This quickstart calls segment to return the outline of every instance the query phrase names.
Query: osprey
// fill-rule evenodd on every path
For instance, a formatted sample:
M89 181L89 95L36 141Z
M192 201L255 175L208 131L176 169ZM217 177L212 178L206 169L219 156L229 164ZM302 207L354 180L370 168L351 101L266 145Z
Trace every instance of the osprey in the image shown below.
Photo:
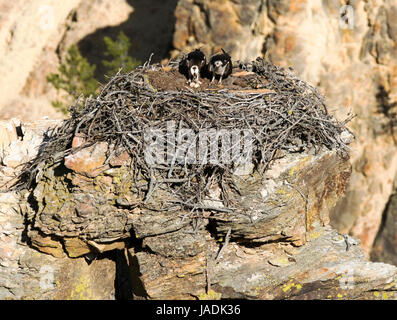
M189 53L186 58L181 61L180 65L180 69L181 73L187 74L188 81L186 82L192 87L198 87L201 83L199 79L201 73L206 65L206 58L203 52L199 49L195 49L195 50Z
M228 77L232 72L232 63L231 56L222 49L221 49L223 53L212 56L209 63L208 70L210 74L212 77L211 83L213 82L216 76L219 76L219 80L218 83L221 83L222 79Z

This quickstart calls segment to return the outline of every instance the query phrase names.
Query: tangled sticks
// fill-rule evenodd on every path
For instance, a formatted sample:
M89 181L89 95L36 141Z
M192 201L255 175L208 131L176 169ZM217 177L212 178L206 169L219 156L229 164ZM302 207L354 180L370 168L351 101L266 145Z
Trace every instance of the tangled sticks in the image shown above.
M71 108L71 117L50 132L36 159L27 164L20 179L19 188L30 187L44 166L62 162L65 156L97 142L106 142L114 147L107 157L127 151L131 157L131 172L137 181L146 180L141 201L146 206L155 188L163 188L175 195L175 199L164 206L164 210L175 205L193 209L211 209L229 212L230 208L223 186L239 164L234 156L229 156L228 161L219 161L223 152L230 152L230 148L222 151L218 161L210 161L211 152L202 154L197 139L202 132L238 132L221 141L216 136L207 135L210 145L220 147L229 140L229 147L250 145L249 160L258 172L263 173L275 157L285 152L299 152L313 148L328 147L347 155L348 147L340 134L351 132L344 126L350 119L339 122L328 113L322 96L312 87L290 72L259 59L249 64L240 64L240 71L250 69L247 86L238 90L220 89L195 91L185 86L178 90L159 90L150 83L148 72L167 73L161 66L145 64L128 74L117 74L103 88L97 98L88 98L81 108L77 104ZM220 185L223 206L214 208L203 204L213 183ZM71 149L72 140L77 134L84 137L85 142L81 147ZM168 138L177 131L171 144L185 145L182 150L170 145ZM178 133L185 132L189 136L193 135L193 140L186 139ZM245 132L252 138L251 144L247 143ZM158 148L148 150L150 145ZM186 161L189 152L191 161ZM159 157L159 150L165 154Z

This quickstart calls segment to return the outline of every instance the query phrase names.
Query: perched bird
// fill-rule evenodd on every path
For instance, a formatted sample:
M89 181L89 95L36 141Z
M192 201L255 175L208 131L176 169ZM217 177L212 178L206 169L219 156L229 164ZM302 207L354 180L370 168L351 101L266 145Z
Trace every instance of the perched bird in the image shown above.
M195 49L195 50L189 53L186 58L182 60L179 67L181 72L185 74L188 79L187 83L192 87L198 87L201 83L199 79L201 74L204 69L206 65L206 58L203 52L199 49Z
M220 84L222 81L222 79L227 78L232 72L232 63L231 56L222 49L223 53L219 54L217 54L211 57L208 67L208 71L209 73L212 77L211 83L213 82L216 76L219 76L219 80L218 83Z

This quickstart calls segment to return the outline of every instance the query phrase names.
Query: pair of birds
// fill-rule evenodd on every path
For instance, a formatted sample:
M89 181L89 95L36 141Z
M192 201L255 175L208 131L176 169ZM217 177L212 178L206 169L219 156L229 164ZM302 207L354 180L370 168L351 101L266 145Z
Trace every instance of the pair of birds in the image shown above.
M185 74L187 78L187 83L192 87L197 88L201 84L200 77L207 76L211 77L211 83L214 83L215 78L219 77L218 83L221 84L222 80L228 77L232 72L232 63L231 56L222 49L222 53L213 55L210 59L209 63L207 65L207 60L205 54L199 49L195 49L182 59L179 66L181 73Z

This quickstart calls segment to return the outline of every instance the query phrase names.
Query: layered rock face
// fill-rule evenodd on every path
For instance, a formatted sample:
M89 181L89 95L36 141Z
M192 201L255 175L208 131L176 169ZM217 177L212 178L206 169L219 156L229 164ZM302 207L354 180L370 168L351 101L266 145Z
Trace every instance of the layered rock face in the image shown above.
M396 35L396 5L389 1L350 1L349 9L341 10L345 4L332 1L262 1L258 0L234 1L185 0L164 2L161 6L152 4L143 7L133 1L120 0L116 3L100 0L89 2L73 1L63 5L53 1L44 2L39 1L24 5L16 2L2 5L3 16L0 36L3 41L0 49L2 89L4 93L0 105L2 117L40 118L44 115L59 117L50 104L57 94L46 84L45 78L48 73L55 71L60 58L71 43L77 42L91 61L99 62L100 58L97 53L102 48L99 44L104 35L114 35L120 30L124 30L136 43L138 58L145 60L157 45L166 48L173 31L173 56L201 45L208 54L217 51L222 47L230 53L234 59L249 59L262 54L277 64L294 67L303 79L319 87L328 98L334 114L341 117L350 110L357 115L351 126L359 137L353 147L352 157L353 171L351 183L346 195L330 216L333 223L340 231L349 232L361 238L368 256L380 223L382 213L392 191L392 183L397 169L393 118L395 114L397 68L395 47ZM145 18L150 15L154 20L161 16L162 43L152 41L157 37ZM158 58L162 58L167 55L164 49ZM171 13L175 9L175 18ZM32 45L26 47L26 41Z
M73 111L73 116L49 132L45 129L56 124L46 121L31 124L12 120L2 124L1 176L3 205L0 218L3 222L0 236L1 262L1 294L6 298L74 298L196 299L244 298L251 299L356 299L393 298L396 290L397 267L366 261L358 239L340 234L329 225L330 211L345 193L351 173L347 148L353 137L343 123L336 121L328 112L323 100L314 88L306 84L289 71L276 67L259 58L251 63L252 72L244 71L249 65L234 68L233 74L220 86L193 91L182 88L185 82L177 67L147 66L125 75L114 77L95 99L87 99L83 109ZM195 129L201 146L200 129L213 129L214 122L222 132L248 126L254 139L250 142L243 140L244 150L253 144L251 163L213 163L203 164L147 162L148 124L169 125L169 118L181 125L186 120ZM37 156L36 161L23 171L25 178L33 178L33 183L19 184L20 189L8 189L12 182L8 180L19 173L22 165ZM221 140L214 138L205 154L213 152L213 147L230 150L223 135ZM168 79L182 80L179 90L160 89ZM167 157L175 158L182 150L166 150ZM162 131L173 142L167 125ZM184 141L176 132L177 145ZM202 196L192 202L192 194ZM187 161L188 154L179 159Z
M204 45L208 53L218 51L222 47L229 51L234 59L248 59L262 53L276 64L284 66L292 66L303 79L316 86L325 94L334 114L339 117L351 111L357 115L351 125L358 138L352 147L352 157L353 171L351 181L346 195L330 216L334 225L342 232L348 232L360 238L368 256L380 224L383 211L392 191L392 183L397 171L395 139L393 130L396 99L397 63L396 40L397 21L396 17L397 7L393 1L350 1L349 7L344 7L344 3L332 1L300 1L296 0L276 1L230 1L180 0L176 12L176 21L174 39L175 55L182 51Z
M65 220L63 232L46 223L54 211L61 208L59 202L53 202L51 213L42 207L36 224L49 234L26 228L25 218L20 214L20 195L13 193L1 194L2 209L1 252L2 296L8 298L66 297L99 298L114 297L114 278L110 279L105 292L99 294L89 280L80 282L77 271L68 279L75 279L60 289L57 282L66 270L84 269L85 279L93 279L93 274L116 274L114 260L100 259L88 266L81 255L124 249L130 265L145 271L143 276L133 273L134 282L141 284L133 289L135 297L165 298L164 293L156 285L159 279L171 279L167 297L182 297L201 296L208 275L214 279L212 289L226 297L317 297L310 288L301 291L304 282L315 287L331 279L335 284L342 273L343 283L361 283L353 297L372 298L383 297L394 290L395 269L389 265L365 263L360 249L353 240L342 239L328 226L328 216L337 230L360 238L365 256L368 257L380 226L380 230L372 256L376 260L394 263L394 199L390 198L397 169L397 163L394 130L397 98L396 5L389 1L350 1L350 9L340 12L344 4L333 1L261 1L257 0L239 1L180 0L175 11L175 27L172 56L202 45L207 53L218 51L222 46L236 59L247 60L262 54L281 66L293 66L303 79L318 87L326 95L333 114L342 119L349 110L358 115L350 125L357 137L351 152L352 175L348 186L341 172L348 172L346 163L328 152L303 164L302 170L314 170L322 161L336 170L313 182L316 187L306 194L301 188L305 180L287 181L291 186L264 192L282 197L292 196L292 204L305 209L312 218L305 222L302 214L285 220L289 212L280 213L286 230L274 229L271 220L258 221L267 233L262 237L288 249L280 251L274 246L258 242L253 251L233 241L223 251L224 260L216 261L212 273L205 271L213 262L202 249L208 244L210 255L216 255L220 246L208 231L208 225L225 237L229 229L251 241L258 230L242 217L220 218L216 223L208 221L195 229L194 237L171 229L169 235L144 234L152 225L122 212L123 208L130 205L130 196L105 200L118 215L110 234L108 243L101 238L81 239L77 230L67 230L73 220L90 231L85 215L90 209L90 200L99 201L99 197L75 197L72 202L80 206L76 212L65 206L66 220L59 216L56 224ZM53 1L31 1L28 6L18 2L1 5L2 17L0 60L1 116L7 118L22 112L22 118L40 117L45 114L55 117L49 102L56 94L46 85L45 76L56 69L59 59L70 44L79 41L88 50L98 28L101 36L106 33L106 26L115 26L133 17L134 1L111 2L99 0L90 2L73 1L63 4ZM7 137L3 145L10 149L2 155L2 180L16 173L18 164L32 157L43 129L26 130L23 142L18 128L31 126L14 121L4 124L1 137ZM44 178L56 180L55 188L42 183L47 193L36 192L38 202L51 201L51 195L58 197L69 183L79 188L89 188L94 196L100 187L112 194L111 178L117 180L118 174L97 179L95 169L82 178L70 162L70 176L62 179L49 170ZM240 284L229 279L239 273L248 275L253 265L259 267L266 263L265 273L276 275L279 294L266 292L266 279L260 277L242 289ZM143 241L133 249L123 236L134 222ZM85 156L100 155L93 160L101 162L101 149L109 146L98 146L93 150L85 150ZM234 261L239 267L226 275L227 261ZM192 279L197 280L197 287L176 293L175 288L189 288ZM108 222L105 213L99 210L96 222ZM344 292L335 291L321 298L345 296ZM187 240L178 250L166 244ZM247 202L258 201L257 194L247 194ZM285 166L281 177L286 177L293 168ZM307 228L311 220L317 228L313 234ZM41 291L40 280L49 285L48 291ZM35 277L37 281L30 292L28 281ZM236 261L234 256L243 256L251 262ZM144 30L149 24L135 25L136 30ZM320 257L316 262L308 258L314 254ZM52 255L37 253L32 246ZM252 284L263 285L256 293ZM168 35L173 29L167 26L163 32ZM293 251L291 241L302 250ZM39 269L49 263L54 269ZM375 280L364 286L366 277ZM140 51L143 57L149 51L145 48ZM300 274L298 283L293 280L294 275ZM142 9L134 14L143 18ZM170 277L164 270L174 270ZM323 252L332 252L327 259ZM37 278L37 271L46 277ZM22 283L22 290L14 283ZM305 267L304 260L312 263ZM313 277L307 278L309 269ZM324 268L335 273L326 273ZM382 212L386 214L382 223Z
M235 188L227 191L239 210L234 214L222 211L222 207L217 206L218 194L215 188L207 204L214 206L215 212L192 217L189 210L164 211L153 208L172 196L154 190L147 210L135 208L136 195L130 183L129 157L122 155L109 160L110 167L103 164L107 144L100 143L64 158L65 167L48 167L37 178L38 184L33 193L2 190L1 196L0 265L0 297L12 299L113 299L117 297L141 299L203 299L236 298L261 299L391 299L395 297L397 270L394 266L366 261L357 239L339 234L329 226L329 212L345 191L351 170L348 160L334 151L322 150L316 154L308 153L290 155L274 162L263 179L249 171L242 172L234 177ZM5 182L18 171L17 165L35 155L47 126L53 126L55 122L21 123L12 121L1 123L8 138L2 142L6 147L2 156L1 183ZM12 160L7 156L18 154L20 150L24 156ZM75 147L79 146L80 137L74 139Z
M44 120L33 123L21 123L16 120L0 121L0 143L2 147L2 153L0 157L0 183L1 187L0 200L0 299L114 299L118 293L114 285L117 280L117 272L116 268L117 256L108 256L108 259L95 260L88 264L85 258L71 260L63 251L60 243L52 240L50 236L31 240L27 235L26 213L31 210L27 200L28 194L8 190L9 184L3 185L19 173L22 164L36 156L40 145L43 140L43 134L50 126L54 126L58 121ZM47 246L44 254L34 249L36 243Z
M173 43L175 50L174 55L180 52L187 52L192 49L198 47L203 47L203 50L210 52L223 48L231 54L233 58L251 60L258 56L261 52L265 41L266 34L270 32L272 25L271 21L267 18L267 7L264 1L253 0L245 1L204 1L180 0L175 12L176 19Z

